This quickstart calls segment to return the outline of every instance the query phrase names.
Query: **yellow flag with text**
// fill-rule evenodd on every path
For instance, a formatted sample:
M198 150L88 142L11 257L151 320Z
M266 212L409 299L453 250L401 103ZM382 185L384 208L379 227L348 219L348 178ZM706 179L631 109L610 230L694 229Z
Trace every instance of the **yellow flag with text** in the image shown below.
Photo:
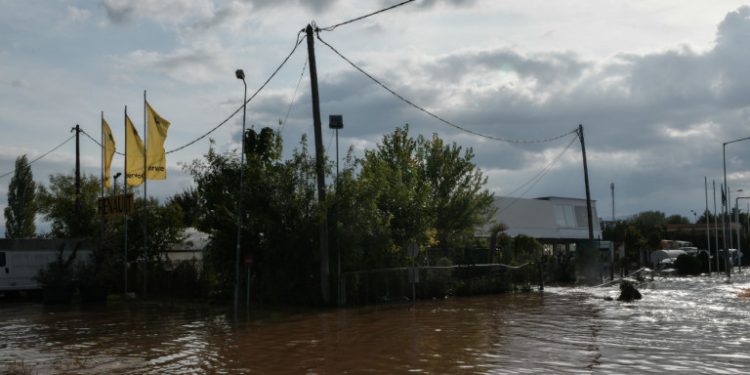
M142 140L129 117L126 114L125 119L125 138L126 180L128 185L132 186L141 185L144 181L144 145Z
M166 179L166 156L164 147L164 143L166 138L170 122L159 115L148 103L146 103L147 113L147 160L148 166L147 179Z
M107 122L103 117L101 121L103 141L102 150L103 154L102 154L104 169L104 186L109 189L111 185L110 180L110 171L113 157L115 153L116 147L115 141L112 134L111 130Z

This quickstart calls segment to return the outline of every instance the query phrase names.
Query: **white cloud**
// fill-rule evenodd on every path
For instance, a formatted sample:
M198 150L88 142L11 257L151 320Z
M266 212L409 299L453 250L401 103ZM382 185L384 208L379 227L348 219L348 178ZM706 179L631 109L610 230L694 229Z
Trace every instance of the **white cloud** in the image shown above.
M165 53L156 51L138 50L129 53L127 57L123 59L125 69L130 71L134 74L143 73L147 74L157 72L162 74L176 81L187 84L205 83L213 81L231 71L232 67L228 64L227 51L223 49L216 43L200 43L187 47L181 47Z
M163 24L174 25L182 24L196 18L206 17L212 14L214 9L212 0L105 0L103 3L108 20L113 23L122 25L130 23L140 18L149 19Z
M85 21L89 19L91 15L91 13L89 10L80 8L70 5L68 5L68 17L71 22L76 23L80 23Z

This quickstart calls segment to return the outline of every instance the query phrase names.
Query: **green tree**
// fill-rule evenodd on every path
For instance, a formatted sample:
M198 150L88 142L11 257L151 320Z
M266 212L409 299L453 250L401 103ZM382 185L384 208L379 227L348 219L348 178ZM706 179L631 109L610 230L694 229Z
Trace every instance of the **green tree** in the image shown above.
M663 226L667 224L667 218L664 212L658 211L643 211L633 216L630 220L630 222L638 226L642 230L645 228L657 227L658 226Z
M241 256L251 255L253 259L252 270L253 279L252 284L255 297L268 301L303 301L314 302L319 294L319 277L318 225L321 213L315 194L314 160L309 156L305 138L290 160L282 162L279 135L265 127L259 134L250 129L246 134L245 188L243 195ZM233 289L235 263L237 204L240 168L240 159L236 153L217 154L212 146L203 159L194 161L188 168L195 180L200 204L198 228L211 235L206 262L209 268L211 287L214 294L227 298ZM257 142L253 143L249 138L255 137Z
M177 205L181 208L183 215L183 225L186 227L193 227L197 226L200 220L200 198L196 189L192 188L188 188L180 193L176 194L169 199L168 203Z
M439 245L445 249L466 246L473 238L474 229L488 221L492 211L492 195L482 188L486 181L481 172L473 163L473 150L463 149L454 143L449 145L435 135L430 138L410 136L408 124L386 134L374 149L366 150L363 158L354 161L350 152L336 187L334 207L339 216L339 226L340 246L347 250L345 269L360 269L401 266L407 263L404 248L413 242L423 248Z
M474 154L471 148L464 150L454 142L448 145L434 133L430 140L420 136L418 140L420 165L424 165L424 177L429 188L429 208L435 217L433 225L437 232L437 238L441 246L446 249L453 246L465 246L474 236L474 229L483 224L494 214L493 195L484 188L487 180L473 162Z
M25 154L16 159L14 175L11 179L8 191L8 206L4 210L6 230L5 234L6 238L30 238L35 236L35 217L37 209L35 201L35 191L36 187L30 166Z
M50 175L48 188L41 184L38 189L38 200L39 212L43 214L46 221L50 221L52 225L50 236L60 238L71 238L98 237L100 230L100 223L97 217L97 202L101 189L99 179L92 175L81 175L81 181L80 212L76 213L75 204L76 199L74 175L54 174Z
M530 262L534 262L541 258L543 251L543 246L538 240L532 237L520 234L513 239L513 244L515 259L516 263Z
M388 226L392 243L390 251L397 251L412 242L422 245L427 243L427 231L434 222L434 211L430 210L430 188L422 173L424 160L418 158L418 141L408 135L408 126L396 129L393 133L385 135L376 149L366 151L364 157L360 162L361 170L359 176L360 186L374 202L377 210L388 219Z
M182 240L182 234L185 227L183 223L183 212L179 204L168 202L161 205L156 198L150 197L147 202L141 197L137 197L134 202L135 212L131 213L128 218L128 257L130 262L144 258L145 243L148 248L148 262L162 262L166 260L166 253L175 244ZM124 225L115 225L116 243L124 243ZM144 237L144 226L146 227L147 241Z
M667 223L665 224L690 224L690 220L686 217L678 214L673 214L666 218L665 222Z

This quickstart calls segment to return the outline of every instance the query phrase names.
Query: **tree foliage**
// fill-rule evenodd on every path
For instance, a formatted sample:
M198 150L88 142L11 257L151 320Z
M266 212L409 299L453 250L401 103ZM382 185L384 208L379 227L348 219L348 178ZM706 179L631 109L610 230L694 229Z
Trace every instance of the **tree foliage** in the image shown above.
M35 236L35 219L37 208L35 200L35 191L36 187L28 160L24 154L16 159L14 175L11 179L8 190L8 205L4 210L6 230L5 238L30 238Z
M351 149L338 179L333 181L326 207L321 207L316 198L315 160L309 153L305 137L289 161L281 160L281 140L279 134L268 128L246 131L243 201L240 256L252 255L252 286L255 297L268 300L280 299L314 302L318 298L320 281L319 226L324 212L328 212L332 275L336 273L336 260L340 258L343 271L407 265L409 261L403 248L415 244L419 246L462 246L472 235L475 228L484 224L491 212L492 195L483 189L486 179L472 161L474 156L471 149L465 150L455 144L447 144L438 137L411 137L406 126L384 136L374 149L366 150L362 158L353 158ZM234 284L235 272L240 162L237 152L220 154L211 147L203 159L196 160L187 168L196 181L195 197L183 196L172 200L184 207L195 198L197 202L197 227L211 236L206 262L209 266L213 291L227 297Z
M74 175L55 174L49 176L49 186L40 185L38 189L38 198L39 212L44 215L44 220L52 222L50 236L58 238L74 238L97 237L99 232L99 222L97 218L97 202L101 189L99 179L92 175L81 175L81 181L80 212L76 212L75 205L76 200L75 179Z
M348 251L346 269L359 269L371 267L388 267L405 265L406 260L404 248L414 243L422 248L439 246L445 249L466 246L473 237L474 230L488 220L492 213L492 195L484 187L486 180L473 162L474 153L471 149L464 150L454 143L447 144L435 134L430 138L410 136L408 125L386 134L376 148L366 151L363 157L357 160L349 157L337 187L335 198L339 214L339 222L344 223L339 230L344 248Z
M253 284L257 297L269 300L284 298L310 301L317 295L314 281L317 277L318 241L317 231L320 214L315 197L314 161L310 156L304 139L290 161L282 161L278 134L267 128L258 133L251 129L246 132L246 153L247 161L244 168L245 188L242 194L243 202L241 240L241 257L252 256ZM210 234L211 238L206 261L211 275L212 290L226 297L233 288L235 273L235 252L236 248L240 161L236 153L219 154L211 147L203 160L196 160L187 168L194 177L201 212L198 216L198 228ZM256 139L254 144L248 139Z

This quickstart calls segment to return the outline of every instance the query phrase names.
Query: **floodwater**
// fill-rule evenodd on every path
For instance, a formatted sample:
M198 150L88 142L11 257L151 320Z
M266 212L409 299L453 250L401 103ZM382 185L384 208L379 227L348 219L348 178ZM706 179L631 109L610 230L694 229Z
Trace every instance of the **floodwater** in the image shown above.
M750 277L734 275L730 285L724 277L660 278L640 288L644 298L634 304L603 300L607 296L618 297L617 287L597 288L548 288L542 293L537 292L425 301L417 303L332 310L269 312L256 311L235 319L230 311L177 305L112 306L82 309L50 310L37 304L0 302L0 372L9 367L24 367L32 373L121 374L255 373L262 374L419 373L748 373L750 369L750 299L737 297L743 288L750 288Z

